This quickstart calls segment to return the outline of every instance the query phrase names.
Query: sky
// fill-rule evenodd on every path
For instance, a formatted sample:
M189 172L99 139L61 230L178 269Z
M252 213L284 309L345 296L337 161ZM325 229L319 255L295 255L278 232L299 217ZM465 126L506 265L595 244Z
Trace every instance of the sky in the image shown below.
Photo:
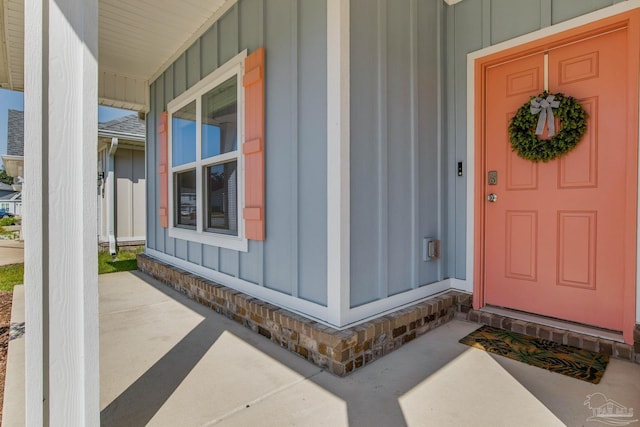
M7 112L9 109L24 110L23 93L4 89L0 89L0 155L7 154ZM114 108L98 106L98 122L105 122L126 115L133 114L132 111L125 110ZM0 161L0 167L2 166Z

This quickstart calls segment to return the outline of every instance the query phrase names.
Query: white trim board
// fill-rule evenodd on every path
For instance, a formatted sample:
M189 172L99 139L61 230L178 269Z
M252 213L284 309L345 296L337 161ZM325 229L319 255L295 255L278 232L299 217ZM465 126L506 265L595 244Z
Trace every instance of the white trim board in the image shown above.
M367 321L421 302L438 294L451 290L453 279L446 279L442 281L432 283L391 296L349 309L344 318L345 324L342 329L354 326L363 323Z
M475 205L474 201L475 193L475 142L474 138L475 120L475 75L474 64L477 59L529 42L553 35L612 16L640 8L640 0L629 0L598 10L588 14L517 37L495 45L467 54L467 193L466 240L467 244L466 251L466 280L455 280L452 287L473 293L474 261ZM640 283L636 278L636 323L640 323ZM638 218L637 261L637 271L640 272L640 214ZM640 213L640 197L638 208ZM640 175L639 177L639 190L640 188Z
M327 307L282 293L230 275L225 274L215 270L177 258L173 256L145 247L145 254L151 257L213 281L222 285L286 309L305 317L312 318L317 321L328 326L336 327L326 322L327 316Z
M328 321L337 325L343 324L350 305L350 156L350 24L349 20L350 0L327 0L327 289Z

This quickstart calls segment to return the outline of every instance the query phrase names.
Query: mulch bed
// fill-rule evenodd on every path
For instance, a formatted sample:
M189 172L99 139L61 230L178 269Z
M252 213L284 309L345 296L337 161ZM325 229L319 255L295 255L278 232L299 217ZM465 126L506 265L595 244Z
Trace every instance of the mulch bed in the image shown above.
M4 394L4 387L7 355L9 338L11 315L12 297L13 297L12 292L0 292L0 421L2 417L2 413Z

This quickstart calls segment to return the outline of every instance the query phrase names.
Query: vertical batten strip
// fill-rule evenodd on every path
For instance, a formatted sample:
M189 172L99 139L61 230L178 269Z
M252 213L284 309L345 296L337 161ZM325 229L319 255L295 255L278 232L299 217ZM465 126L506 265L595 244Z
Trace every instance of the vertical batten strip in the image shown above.
M234 43L235 43L234 48L234 55L240 52L240 27L239 6L237 1L232 7L232 11L234 20L235 30L234 34L235 38Z
M220 33L218 20L214 25L214 29L212 30L215 37L215 53L212 55L214 59L214 70L218 68L220 65Z
M215 22L215 27L216 49L216 53L215 68L213 69L217 69L220 65L221 52L221 35L220 22L219 20Z
M552 0L541 0L541 4L540 14L541 12L540 20L541 24L540 25L541 29L552 25Z
M327 258L328 320L332 325L341 326L345 320L350 308L350 124L350 43L349 28L350 0L327 0Z
M382 299L388 297L388 208L388 119L387 108L388 94L387 81L388 77L387 70L387 0L378 0L377 4L378 10L378 37L377 41L378 53L378 71L378 148L378 298Z
M437 2L437 19L436 30L437 36L436 47L437 75L436 73L437 87L436 91L437 103L436 143L437 145L436 153L437 159L437 218L436 222L437 230L437 234L436 238L442 240L444 234L443 221L443 211L444 207L443 192L443 187L446 181L443 178L443 163L446 159L443 150L443 111L444 107L443 92L443 68L445 65L443 61L443 42L442 31L444 15L444 7L442 2ZM443 261L442 256L437 261L437 281L443 280Z
M454 144L445 145L446 153L446 162L445 172L447 189L446 194L446 210L453 214L442 217L446 229L445 241L449 244L444 247L446 267L443 272L444 276L455 277L456 267L456 259L455 255L457 242L456 235L455 216L456 208L455 204L457 185L455 172L456 154L455 144L458 138L456 124L456 110L455 101L456 97L455 72L445 74L447 87L446 102L446 115L447 119L446 130L447 141L454 141ZM446 11L446 63L446 70L455 70L456 34L455 6L447 6Z
M298 29L299 15L299 7L298 0L291 0L291 85L291 148L291 175L294 179L291 180L291 199L293 214L291 220L291 257L292 261L291 266L291 296L298 297L299 291L299 214L300 210L299 201L299 171L298 167L299 163L299 130L298 126L299 118L298 106L299 102L299 47L298 43L299 35Z
M265 0L258 0L258 14L259 18L258 23L258 28L257 33L258 31L259 38L258 42L259 46L264 46L265 36L265 27L264 23L265 17L264 9L265 5Z
M491 0L483 0L482 5L482 15L481 19L482 37L482 46L485 47L491 46L492 42L491 19Z
M255 245L252 247L250 246L250 250L255 250L257 253L257 263L258 261L257 270L259 275L257 284L261 286L265 286L265 265L264 242ZM264 25L265 17L265 0L258 0L258 5L259 27L258 31L259 37L259 46L264 46L265 34L265 23ZM267 86L266 73L266 60L265 63L265 91ZM265 109L266 107L266 98L265 100ZM248 243L251 245L251 242Z
M421 253L418 242L419 186L418 178L419 170L419 150L418 141L419 137L418 120L418 112L419 108L418 95L418 19L417 0L410 0L410 20L409 24L410 42L410 105L410 140L412 157L410 169L411 183L411 235L410 242L411 264L411 288L415 289L419 286L418 279L418 259L421 259Z

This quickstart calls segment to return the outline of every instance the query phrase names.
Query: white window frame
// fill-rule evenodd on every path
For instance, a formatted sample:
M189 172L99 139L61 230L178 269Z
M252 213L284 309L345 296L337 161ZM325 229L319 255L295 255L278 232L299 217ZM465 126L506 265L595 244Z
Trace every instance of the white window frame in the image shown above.
M169 193L169 224L168 233L170 237L244 252L248 252L248 244L245 234L245 227L243 215L244 203L244 157L242 148L244 143L244 88L243 84L244 64L248 50L244 50L212 72L167 105L168 117L168 145L169 183L168 187ZM201 159L202 145L202 128L201 124L202 102L203 95L234 76L237 78L237 116L238 120L237 141L237 151L216 156L216 161L211 162L211 158ZM204 182L203 171L207 166L224 163L237 158L237 222L238 232L237 236L207 231L205 226L204 215L205 186ZM174 167L172 156L173 149L172 138L172 117L174 113L194 101L196 102L196 161ZM175 174L187 170L196 168L196 229L190 229L175 226L175 202L174 198Z

